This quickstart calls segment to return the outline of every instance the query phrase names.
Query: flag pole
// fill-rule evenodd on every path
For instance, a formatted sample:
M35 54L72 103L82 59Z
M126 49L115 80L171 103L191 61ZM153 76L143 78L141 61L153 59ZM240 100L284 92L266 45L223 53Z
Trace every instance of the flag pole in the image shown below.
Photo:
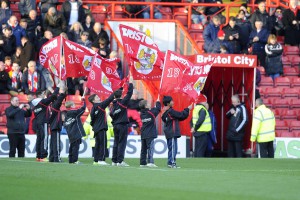
M160 94L162 83L164 73L166 60L167 55L169 52L169 51L168 49L165 55L163 67L161 78L160 85L159 89L158 94Z
M61 74L62 75L61 73L62 69L62 61L61 63L62 56L62 52L63 44L62 46L63 40L62 35L59 37L61 37L61 41L60 52L60 72L59 79L62 80Z

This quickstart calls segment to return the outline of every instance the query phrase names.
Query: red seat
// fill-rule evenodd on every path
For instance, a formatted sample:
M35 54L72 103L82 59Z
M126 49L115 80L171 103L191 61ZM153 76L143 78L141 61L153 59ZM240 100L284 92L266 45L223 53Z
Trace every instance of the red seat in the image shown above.
M28 103L27 95L18 95L19 101L21 103Z
M162 18L165 19L172 19L172 11L170 7L160 7L159 9L162 15Z
M275 87L290 87L290 79L287 77L277 77L279 78L275 78L274 83Z
M298 116L298 114L297 110L290 110L284 109L286 110L283 110L281 117L282 120L297 120Z
M7 127L5 126L0 126L0 132L4 132L2 133L7 134Z
M284 55L299 55L299 48L296 46L285 46L284 49Z
M299 66L300 62L300 56L291 55L290 59L292 67L293 66Z
M273 108L273 101L275 100L271 99L264 99L263 102L264 100L264 105L269 108L271 108L269 109Z
M4 116L1 116L0 119L0 126L5 126L7 122L5 114Z
M92 13L94 18L96 22L99 22L103 24L105 20L107 17L107 11L105 7L106 6L92 6L90 7L91 13Z
M262 76L261 81L259 85L262 86L274 86L274 85L273 81L271 77L266 77Z
M276 131L276 137L294 137L294 134L292 132L286 131Z
M290 131L296 131L294 130L299 131L300 131L300 121L296 120L298 121L292 121L291 120L290 125L289 128L290 126Z
M125 13L122 6L120 5L116 5L114 8L114 18L127 18L125 15ZM112 8L110 5L107 10L107 17L110 19L112 19Z
M289 86L294 87L300 87L300 77L292 77L291 80L291 85Z
M197 41L197 45L199 48L199 49L203 51L204 49L204 42L200 41Z
M291 66L291 60L290 62L289 57L285 56L282 56L282 61L283 65Z
M284 69L283 67L283 72L284 76L298 76L299 74L299 70L295 67L285 67Z
M296 108L300 109L300 99L291 99L290 104L290 108L293 109L298 109Z
M257 69L258 70L260 71L261 75L265 75L266 73L265 72L265 68L261 66L258 66Z
M275 88L269 87L271 88L267 88L265 91L264 96L266 98L272 97L276 97L281 98L282 95L281 92L282 89L280 88Z
M274 99L273 104L273 108L289 108L289 99Z
M276 119L280 120L282 116L282 113L287 109L278 108L276 109L274 109L273 112Z
M295 88L284 88L282 91L282 98L298 98L299 96L299 89Z
M178 20L183 26L187 26L188 22L188 12L187 14L186 9L185 7L182 7L178 8L174 8L173 15L173 19Z
M279 120L276 119L276 125L275 128L277 132L279 130L284 131L289 131L289 126L287 121Z
M67 95L66 100L67 101L72 101L76 104L81 104L82 103L81 100L81 96L79 95Z
M300 138L300 131L294 131L292 132L294 137Z
M265 96L263 95L266 94L266 90L270 87L266 86L263 87L261 86L256 88L258 89L261 96Z
M12 97L8 94L0 94L0 103L10 103L10 99Z

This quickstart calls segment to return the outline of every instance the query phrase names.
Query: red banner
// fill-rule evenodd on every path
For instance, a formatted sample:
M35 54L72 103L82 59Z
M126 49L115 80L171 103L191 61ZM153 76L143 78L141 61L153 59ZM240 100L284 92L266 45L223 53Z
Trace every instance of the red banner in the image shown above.
M65 68L62 68L62 62L61 58L62 52L62 46L63 38L60 36L58 36L54 38L45 43L42 47L39 53L39 60L41 65L42 65L55 75L55 76L60 77L66 74Z
M119 27L125 53L129 61L130 65L131 72L133 79L138 80L149 80L156 81L161 79L162 70L164 58L164 54L160 51L158 47L153 41L153 40L144 33L135 29L131 27L120 24Z

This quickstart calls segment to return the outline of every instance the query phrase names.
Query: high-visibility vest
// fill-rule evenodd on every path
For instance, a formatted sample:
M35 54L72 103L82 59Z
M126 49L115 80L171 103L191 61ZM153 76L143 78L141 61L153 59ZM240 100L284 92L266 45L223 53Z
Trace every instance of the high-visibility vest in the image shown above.
M204 122L202 124L198 129L199 130L194 130L197 132L208 132L212 130L212 126L210 117L209 113L206 108L202 105L197 105L194 107L193 114L193 122L194 126L196 124L199 117L199 111L202 109L204 109L206 113Z
M275 118L273 112L268 108L264 105L262 105L255 109L252 123L251 136L250 140L253 142L255 141L260 142L269 142L274 140L275 138Z

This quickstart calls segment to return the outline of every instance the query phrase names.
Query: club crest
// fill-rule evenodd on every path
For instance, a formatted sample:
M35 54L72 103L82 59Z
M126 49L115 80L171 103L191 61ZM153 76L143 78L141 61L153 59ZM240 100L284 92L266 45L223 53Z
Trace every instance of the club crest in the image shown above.
M91 67L91 63L93 58L94 57L85 55L82 62L82 65L86 71L90 71Z
M152 72L154 63L156 62L157 58L157 51L153 49L147 47L143 45L140 45L139 48L137 55L139 62L134 62L134 66L137 71L142 74L148 74Z
M196 82L193 87L194 89L198 94L199 95L203 88L205 84L206 78L207 77L199 77L199 78Z
M111 83L105 74L102 72L101 77L101 83L103 87L107 90L111 92L113 92L111 86L112 88L112 84Z

